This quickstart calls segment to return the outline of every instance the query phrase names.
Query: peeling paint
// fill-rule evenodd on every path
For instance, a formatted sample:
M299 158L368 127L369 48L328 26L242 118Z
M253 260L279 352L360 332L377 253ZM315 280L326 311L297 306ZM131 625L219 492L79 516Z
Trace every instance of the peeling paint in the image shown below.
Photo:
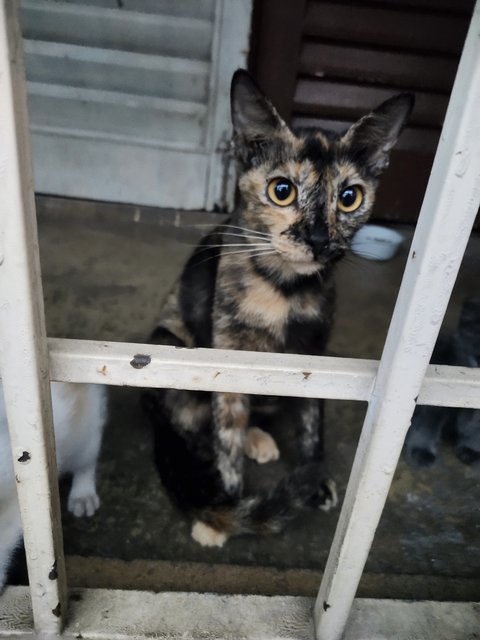
M57 563L56 561L55 561L51 570L48 576L49 580L55 580L58 578Z
M136 354L130 362L130 364L133 368L140 369L141 369L150 364L151 360L151 359L150 355L140 354Z
M52 611L53 615L59 618L61 617L61 605L60 601L54 609L52 609Z

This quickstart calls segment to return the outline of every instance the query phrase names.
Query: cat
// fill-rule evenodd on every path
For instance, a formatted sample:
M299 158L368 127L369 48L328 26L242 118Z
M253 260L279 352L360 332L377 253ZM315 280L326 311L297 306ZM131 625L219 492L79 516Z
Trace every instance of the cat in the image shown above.
M413 107L414 97L407 93L392 97L340 135L327 131L291 130L246 71L236 71L231 83L231 110L233 126L233 147L238 179L238 204L229 223L218 227L201 241L183 270L178 286L169 296L150 340L154 344L323 355L331 328L334 309L333 269L348 248L354 234L370 217L379 174L388 166L389 155ZM328 478L323 462L323 402L316 399L295 398L279 399L276 406L287 407L296 431L300 460L298 466L266 496L243 495L243 453L261 464L278 458L279 452L273 437L256 425L263 405L271 410L273 399L234 393L215 393L152 389L144 392L144 407L154 428L156 465L163 484L181 508L193 516L192 538L204 546L222 546L230 536L245 533L280 531L306 502L327 510L337 502L334 482Z
M407 460L413 467L431 467L438 457L438 448L442 438L453 442L454 451L458 458L467 465L480 461L480 409L457 409L445 407L418 406L415 410L405 443L404 452ZM458 325L452 335L439 337L433 353L431 363L436 364L456 365L466 367L480 367L480 295L468 297L463 304Z
M53 415L57 460L59 473L71 473L73 477L68 500L68 509L77 517L94 515L100 503L96 490L95 472L107 410L105 387L88 384L84 385L53 382L51 386ZM3 391L0 386L0 594L6 583L8 567L15 549L20 542L22 533L6 413L3 395Z

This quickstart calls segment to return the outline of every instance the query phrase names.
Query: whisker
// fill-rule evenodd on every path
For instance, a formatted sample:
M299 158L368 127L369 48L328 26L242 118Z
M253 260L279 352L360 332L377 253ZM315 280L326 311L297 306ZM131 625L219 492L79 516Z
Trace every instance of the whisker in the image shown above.
M274 249L269 248L261 249L254 249L250 250L248 249L236 251L225 251L223 255L237 255L241 254L256 255L264 255L270 253L275 253ZM210 260L217 258L222 255L222 251L217 251L219 252L214 255L206 258L197 264L197 266L201 265Z
M366 261L362 260L356 260L352 255L346 254L342 260L342 264L351 271L354 270L356 274L361 273L362 275L371 273L370 266Z
M221 225L227 228L235 229L248 232L248 233L252 233L258 235L266 236L270 236L273 234L265 232L240 226L234 225Z
M257 254L270 253L275 253L274 249L270 247L266 248L262 249L254 249L250 250L248 249L236 251L226 251L225 254L226 255L251 254L253 253Z
M196 252L197 255L206 251L212 248L244 247L247 251L250 247L253 251L258 247L263 247L267 248L271 246L269 242L262 242L260 243L240 243L222 244L200 245L186 245L191 246L198 248Z
M255 239L268 239L273 237L273 233L265 236L259 236L251 235L244 233L236 233L231 231L227 231L225 232L219 232L218 235L223 236L228 236L239 237Z
M374 253L369 252L362 249L356 250L351 249L351 253L352 253L357 257L370 260L378 261L382 261L383 260L378 260L378 256Z
M255 234L261 236L271 237L272 234L267 233L255 230L240 226L227 224L203 223L198 223L200 224L184 225L182 226L186 227L188 226L201 228L202 227L210 227L228 229L234 229L249 232L247 233Z
M246 248L251 247L269 247L271 243L267 242L263 242L259 243L234 243L222 244L202 245L206 248L226 247L242 247Z
M269 243L269 238L266 238L248 235L240 233L222 232L217 235L226 237L230 237L230 236L234 237L250 239L259 241L260 240L267 244ZM183 245L183 246L198 247L202 246L206 247L213 246L227 246L223 244L213 245L207 245L203 244L199 241L195 242L188 242L179 240L179 243ZM246 245L249 243L244 243L242 244Z
M271 249L266 251L264 250L262 251L258 250L255 252L251 253L250 252L248 256L246 255L245 257L257 257L276 254L276 250ZM229 255L228 253L225 255Z

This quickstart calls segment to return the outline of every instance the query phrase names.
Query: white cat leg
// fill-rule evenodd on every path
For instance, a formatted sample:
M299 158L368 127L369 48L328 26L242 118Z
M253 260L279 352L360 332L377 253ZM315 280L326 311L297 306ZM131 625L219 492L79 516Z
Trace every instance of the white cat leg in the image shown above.
M95 472L95 465L77 471L73 475L72 484L68 499L68 509L75 517L90 516L94 515L100 505L100 501L96 491Z
M21 538L21 523L19 510L16 495L7 501L0 502L0 530L1 534L0 541L0 594L5 585L12 554Z

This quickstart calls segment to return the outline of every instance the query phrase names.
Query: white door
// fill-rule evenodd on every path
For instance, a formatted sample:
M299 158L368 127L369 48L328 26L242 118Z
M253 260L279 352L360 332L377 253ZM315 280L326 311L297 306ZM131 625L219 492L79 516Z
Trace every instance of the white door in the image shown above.
M233 70L246 64L250 26L251 0L22 0L22 21L25 49L36 191L41 193L187 209L223 209L231 205L233 192L227 142L230 135L229 87Z

